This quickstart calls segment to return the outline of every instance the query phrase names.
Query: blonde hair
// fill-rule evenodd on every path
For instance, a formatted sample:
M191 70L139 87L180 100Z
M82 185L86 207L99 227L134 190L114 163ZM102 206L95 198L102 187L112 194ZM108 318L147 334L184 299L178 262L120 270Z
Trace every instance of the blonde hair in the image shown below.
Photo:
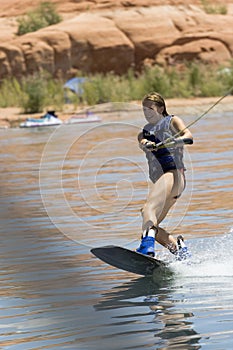
M158 93L154 92L151 92L144 97L142 101L142 105L145 106L145 102L147 101L151 101L155 103L158 107L163 107L164 109L162 114L165 116L169 115L166 109L166 105L164 100L162 96Z

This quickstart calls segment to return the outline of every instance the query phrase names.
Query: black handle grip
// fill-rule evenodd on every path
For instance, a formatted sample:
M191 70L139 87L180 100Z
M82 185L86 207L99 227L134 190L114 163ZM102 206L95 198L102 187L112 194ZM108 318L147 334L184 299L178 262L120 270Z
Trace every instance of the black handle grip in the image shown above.
M184 138L182 141L186 144L193 144L193 140L190 138Z

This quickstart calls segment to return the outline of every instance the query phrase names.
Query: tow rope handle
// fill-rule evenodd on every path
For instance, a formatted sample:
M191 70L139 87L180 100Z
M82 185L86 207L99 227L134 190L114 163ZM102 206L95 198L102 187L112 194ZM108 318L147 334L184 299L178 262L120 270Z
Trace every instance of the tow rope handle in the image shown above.
M183 146L183 144L189 144L189 145L193 144L193 140L190 138L186 138L182 139L174 139L170 141L165 143L161 142L157 144L154 145L150 143L149 142L148 147L145 143L145 148L149 149L150 150L156 150L165 148L174 147L180 145L178 146Z
M183 146L183 144L188 144L186 145L190 144L189 145L193 144L193 140L191 138L177 139L175 138L170 141L165 140L165 142L160 142L160 143L155 145L155 149L167 148L171 147L178 146L178 145Z

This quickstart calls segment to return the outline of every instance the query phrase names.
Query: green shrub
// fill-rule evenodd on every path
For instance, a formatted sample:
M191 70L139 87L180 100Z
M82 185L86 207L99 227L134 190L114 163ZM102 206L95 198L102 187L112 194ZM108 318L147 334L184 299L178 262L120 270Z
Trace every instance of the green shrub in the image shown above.
M130 69L124 76L118 76L111 73L90 75L87 80L83 85L84 94L81 97L73 93L68 96L71 103L77 106L81 104L94 105L99 103L112 102L128 102L134 100L141 100L144 95L150 91L154 90L159 92L167 98L179 98L218 96L223 95L233 87L233 61L226 67L222 66L218 67L206 65L196 62L188 63L180 69L174 66L162 68L157 66L151 68L147 68L139 74ZM24 113L30 113L41 112L46 108L53 108L61 111L65 103L64 81L55 79L47 73L39 73L32 76L25 78L20 81L13 79L6 79L1 82L0 89L0 107L21 107Z
M54 109L58 109L61 110L64 104L64 90L63 85L64 85L63 81L58 80L54 79L51 77L50 76L47 80L45 88L46 90L46 94L44 99L44 103L45 107L49 107L53 106Z
M187 63L181 70L174 66L162 68L157 66L151 68L147 68L139 75L134 74L134 72L130 70L125 76L119 77L112 74L90 76L88 83L84 85L84 93L83 100L88 104L93 104L105 102L125 102L135 100L139 100L149 91L158 91L167 98L178 98L180 97L187 98L196 96L197 97L218 96L229 90L233 85L233 60L230 68L225 68L226 74L219 74L219 68L212 66L211 68L203 63L197 62Z
M17 20L19 25L17 35L21 35L25 34L29 32L33 32L45 27L58 23L62 20L59 14L56 13L55 5L53 3L47 2L42 2L39 6L38 8L33 11L28 12L27 15Z
M2 83L0 87L0 107L4 108L14 106L18 107L20 106L20 102L22 99L22 95L23 95L21 87L19 82L14 78L9 78L11 79L6 79L2 81Z
M226 15L227 13L227 7L224 5L213 5L208 2L210 1L205 0L201 0L202 5L204 10L207 14L219 14Z
M56 109L61 109L64 104L64 95L63 82L58 81L52 78L49 74L43 73L39 74L39 73L32 76L23 79L21 83L21 95L22 97L19 103L19 105L22 109L24 113L32 113L41 112L47 107L52 106Z
M219 79L219 81L224 82L224 85L228 91L233 88L233 61L232 61L230 66L228 67L222 67L218 70L217 74Z
M23 97L20 105L23 109L24 114L25 113L31 113L42 112L45 105L46 92L46 80L42 79L36 75L34 76L28 77L24 79L23 78L22 85Z

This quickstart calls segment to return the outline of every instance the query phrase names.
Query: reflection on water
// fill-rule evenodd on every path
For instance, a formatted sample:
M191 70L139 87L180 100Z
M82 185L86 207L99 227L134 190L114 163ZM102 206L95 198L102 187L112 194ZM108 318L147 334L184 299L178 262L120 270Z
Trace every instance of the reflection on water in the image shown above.
M138 332L139 336L132 340L127 349L143 348L146 334L151 336L150 344L145 345L149 347L180 349L199 349L198 341L202 338L193 328L192 318L194 314L190 312L180 312L174 311L175 306L177 301L171 298L170 292L174 286L174 282L170 276L168 279L164 277L159 280L154 275L154 279L145 278L141 278L124 284L119 292L119 287L115 288L104 296L105 299L101 300L94 308L98 311L118 309L118 315L115 318L115 322L126 327L122 333L122 339L130 332L130 327L135 327L135 323L138 323ZM120 312L119 309L124 310L128 310L127 313ZM122 348L124 348L124 342L122 342Z
M188 182L186 191L164 224L177 234L185 233L193 255L192 264L171 263L172 274L142 278L106 265L89 253L89 247L112 243L135 247L139 238L141 218L139 213L147 192L147 168L144 157L134 140L142 121L137 113L127 124L122 122L88 126L84 125L64 126L58 129L29 130L13 129L1 131L1 170L0 311L0 348L12 350L43 349L99 350L104 348L113 350L132 349L232 349L233 294L232 223L232 133L233 125L229 123L230 114L221 115L213 114L192 128L196 143L185 152ZM221 125L228 125L227 130Z

